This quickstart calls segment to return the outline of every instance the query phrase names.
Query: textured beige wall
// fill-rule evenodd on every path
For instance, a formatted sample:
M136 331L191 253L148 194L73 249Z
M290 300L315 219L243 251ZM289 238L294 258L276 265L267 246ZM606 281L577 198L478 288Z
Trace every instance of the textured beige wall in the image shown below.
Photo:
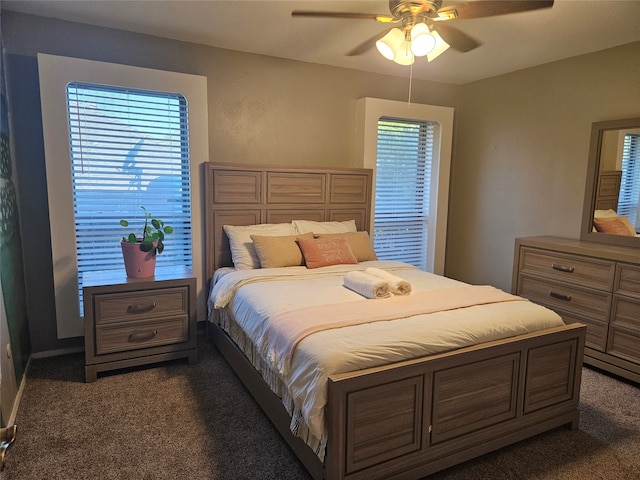
M360 72L229 51L216 50L216 61L206 64L201 74L209 76L209 120L211 160L245 163L270 163L282 165L354 167L361 165L362 158L356 158L356 99L367 97L407 100L408 79ZM449 106L454 106L456 90L454 86L425 82L414 82L412 102Z
M518 236L549 235L579 238L591 126L592 122L632 117L640 115L640 42L565 60L461 86L457 110L446 265L445 274L473 283L489 283L504 289L510 289L514 242Z

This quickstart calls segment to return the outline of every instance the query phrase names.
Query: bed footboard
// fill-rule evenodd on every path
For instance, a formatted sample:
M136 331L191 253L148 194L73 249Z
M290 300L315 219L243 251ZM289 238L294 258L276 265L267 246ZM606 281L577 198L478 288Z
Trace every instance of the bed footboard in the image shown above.
M578 429L579 414L578 405L586 326L573 324L423 358L356 372L331 376L329 380L329 401L326 414L329 437L324 466L303 442L289 431L289 417L278 397L273 394L240 350L217 325L208 324L208 334L287 442L315 479L326 478L330 480L420 478L562 425Z
M419 478L561 425L577 428L579 416L579 393L586 326L573 324L392 365L330 377L327 413L329 435L325 465L327 479Z

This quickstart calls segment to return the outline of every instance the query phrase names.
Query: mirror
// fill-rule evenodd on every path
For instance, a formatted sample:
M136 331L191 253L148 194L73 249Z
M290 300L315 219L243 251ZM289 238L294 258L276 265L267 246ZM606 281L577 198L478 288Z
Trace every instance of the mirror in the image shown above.
M593 123L591 135L581 234L581 240L618 245L623 245L640 247L640 235L634 236L633 231L640 232L640 117L626 119ZM631 168L633 162L628 160L635 157L636 168ZM623 151L626 152L626 159L623 163ZM627 149L623 148L626 139Z

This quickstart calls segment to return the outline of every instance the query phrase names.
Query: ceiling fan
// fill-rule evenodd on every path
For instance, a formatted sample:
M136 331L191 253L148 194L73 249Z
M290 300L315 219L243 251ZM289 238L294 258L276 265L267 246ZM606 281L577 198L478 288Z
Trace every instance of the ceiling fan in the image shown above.
M382 23L399 25L390 30L382 32L364 42L347 53L350 56L362 54L374 46L386 58L402 65L412 65L416 57L426 56L428 61L432 61L450 47L461 52L468 52L480 46L479 42L447 23L451 21L493 16L552 7L554 0L480 0L455 4L442 7L443 0L389 0L390 14L378 14L293 10L292 17L313 17L373 20Z

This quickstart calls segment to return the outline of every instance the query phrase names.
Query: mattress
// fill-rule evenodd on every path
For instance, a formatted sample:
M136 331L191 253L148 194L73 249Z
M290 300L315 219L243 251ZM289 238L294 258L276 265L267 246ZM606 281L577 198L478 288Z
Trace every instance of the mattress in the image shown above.
M368 299L343 286L346 272L374 267L381 268L409 282L413 291L410 296L432 291L464 292L468 284L426 272L400 262L380 260L350 265L338 265L313 269L294 267L248 270L222 269L216 272L208 301L211 321L219 323L241 347L276 394L280 396L292 417L291 430L311 445L322 461L325 435L324 410L327 399L327 380L330 375L364 369L429 355L563 325L561 318L552 311L524 299L484 304L408 316L398 314L397 318L321 330L300 339L288 361L289 369L277 369L277 359L272 359L262 343L266 327L271 319L289 312L317 307L341 309L361 303L363 310L382 305L388 299Z

